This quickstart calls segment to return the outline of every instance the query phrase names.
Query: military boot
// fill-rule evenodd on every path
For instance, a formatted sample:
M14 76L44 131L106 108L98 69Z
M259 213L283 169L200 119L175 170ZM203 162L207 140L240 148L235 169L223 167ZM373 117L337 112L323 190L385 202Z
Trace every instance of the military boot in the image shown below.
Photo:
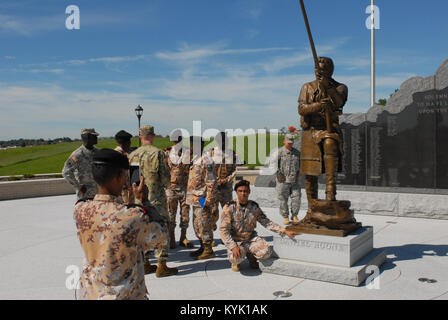
M186 233L187 229L186 228L182 228L181 231L181 235L179 241L179 246L185 247L188 248L194 248L194 246L186 237Z
M284 217L283 222L284 225L289 225L290 223L290 221L288 217Z
M204 250L204 248L202 240L200 242L200 247L199 249L192 252L190 252L190 256L194 258L195 258L202 254Z
M298 224L300 221L298 217L299 216L293 216L293 221L292 219L293 224Z
M175 230L174 228L170 228L169 233L169 245L170 249L175 249L176 247L175 234Z
M159 259L158 262L158 266L156 272L156 277L165 277L173 275L175 275L178 273L178 269L176 268L169 268L166 264L166 260Z
M196 260L200 260L209 259L215 257L214 251L213 250L211 244L204 244L204 249L202 253L200 255L196 257Z
M326 155L324 157L325 164L326 184L326 200L329 201L335 201L336 199L336 178L338 162L338 158L334 156Z
M157 266L155 265L151 265L147 259L144 264L144 273L145 275L148 274L156 272L157 268Z
M232 264L231 267L232 271L239 272L240 270L240 264Z
M246 255L248 259L250 267L253 269L259 269L259 264L257 260L253 255L253 254L248 252Z

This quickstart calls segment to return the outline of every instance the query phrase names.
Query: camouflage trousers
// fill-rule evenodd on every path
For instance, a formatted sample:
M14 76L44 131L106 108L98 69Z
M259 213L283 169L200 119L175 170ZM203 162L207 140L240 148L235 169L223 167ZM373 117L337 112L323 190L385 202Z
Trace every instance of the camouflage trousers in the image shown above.
M175 190L169 189L167 192L167 200L169 216L169 220L170 228L174 229L176 226L176 216L179 203L180 211L180 223L179 225L181 229L187 229L189 225L190 218L189 213L190 215L190 206L186 204L186 190Z
M212 218L211 209L206 207L206 209L201 207L193 206L193 225L195 233L198 239L202 241L204 245L210 245L213 240L213 225Z
M233 264L239 264L243 262L246 258L247 253L251 253L257 260L263 260L267 259L272 255L272 251L270 246L264 238L256 236L248 241L236 242L239 247L241 251L239 258L234 257L232 252L228 247L227 252L229 261Z
M300 208L301 198L301 190L298 182L294 183L281 183L277 181L276 189L278 198L280 202L280 214L285 218L289 218L289 210L288 201L291 197L291 216L297 216L299 212Z
M166 241L158 247L154 249L154 255L157 260L167 260L168 258L169 243L170 242ZM160 205L155 206L155 207L160 215L164 218L167 228L163 228L165 232L168 232L169 224L169 217L168 212L166 206ZM148 258L149 252L144 255Z
M222 209L226 203L232 200L233 196L232 194L233 190L231 185L223 187L219 188L216 197L217 200L215 204L212 209L212 216L213 230L217 230L217 222L219 219L219 204L221 204Z

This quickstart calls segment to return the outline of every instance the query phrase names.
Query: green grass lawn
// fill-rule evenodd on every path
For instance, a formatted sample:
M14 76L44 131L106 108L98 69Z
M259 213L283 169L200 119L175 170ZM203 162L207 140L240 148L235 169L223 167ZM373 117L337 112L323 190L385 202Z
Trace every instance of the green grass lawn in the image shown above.
M65 162L71 153L83 143L79 142L63 143L51 145L27 147L5 150L0 150L0 176L34 174L57 173L61 172ZM258 135L256 141L256 145L254 148L253 143L249 147L249 142L250 138L244 136L244 151L236 149L236 151L239 155L240 159L244 159L247 164L249 157L248 150L257 150L258 144L258 140L265 137ZM115 148L116 144L115 139L100 139L97 148ZM154 145L163 149L173 144L168 138L156 138ZM267 142L266 155L270 155L271 147L268 138ZM138 138L132 138L132 147L138 147ZM257 156L255 165L263 165L264 163ZM283 145L283 136L278 136L279 147ZM234 146L236 143L236 138L234 138Z

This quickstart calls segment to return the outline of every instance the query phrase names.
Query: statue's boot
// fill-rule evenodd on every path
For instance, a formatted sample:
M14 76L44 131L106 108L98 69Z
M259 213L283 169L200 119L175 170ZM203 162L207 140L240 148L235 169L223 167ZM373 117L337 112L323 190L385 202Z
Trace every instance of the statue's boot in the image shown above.
M158 266L156 272L156 277L165 277L173 275L175 275L178 273L178 269L176 268L169 268L166 263L166 260L162 259L159 259L158 262Z
M188 248L194 248L193 242L192 244L186 237L187 228L182 228L181 231L181 235L179 241L179 246L185 247Z
M197 257L203 253L204 249L203 243L201 239L200 241L200 247L199 249L194 251L190 253L190 256L194 258Z
M169 234L169 243L170 249L175 249L176 247L175 235L175 231L174 227L170 227Z
M326 185L326 200L329 201L335 201L336 199L336 179L338 163L338 158L337 156L329 155L325 155L324 158L325 163Z
M299 222L303 223L306 222L310 220L311 212L311 204L313 200L317 200L318 198L318 177L316 176L306 175L306 185L305 183L308 206L308 210L306 216Z

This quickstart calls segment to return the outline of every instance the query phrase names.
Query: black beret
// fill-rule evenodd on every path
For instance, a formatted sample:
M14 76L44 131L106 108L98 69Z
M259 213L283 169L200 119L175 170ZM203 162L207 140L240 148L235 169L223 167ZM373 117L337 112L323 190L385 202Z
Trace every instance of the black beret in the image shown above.
M93 164L106 165L116 167L123 169L129 169L129 162L127 157L119 152L111 149L103 148L105 149L100 149L94 152L93 157Z
M129 133L123 130L119 131L115 136L115 139L118 140L130 140L132 138L132 134Z
M234 188L235 192L239 187L244 186L246 186L250 188L250 182L246 180L241 180L235 184Z

